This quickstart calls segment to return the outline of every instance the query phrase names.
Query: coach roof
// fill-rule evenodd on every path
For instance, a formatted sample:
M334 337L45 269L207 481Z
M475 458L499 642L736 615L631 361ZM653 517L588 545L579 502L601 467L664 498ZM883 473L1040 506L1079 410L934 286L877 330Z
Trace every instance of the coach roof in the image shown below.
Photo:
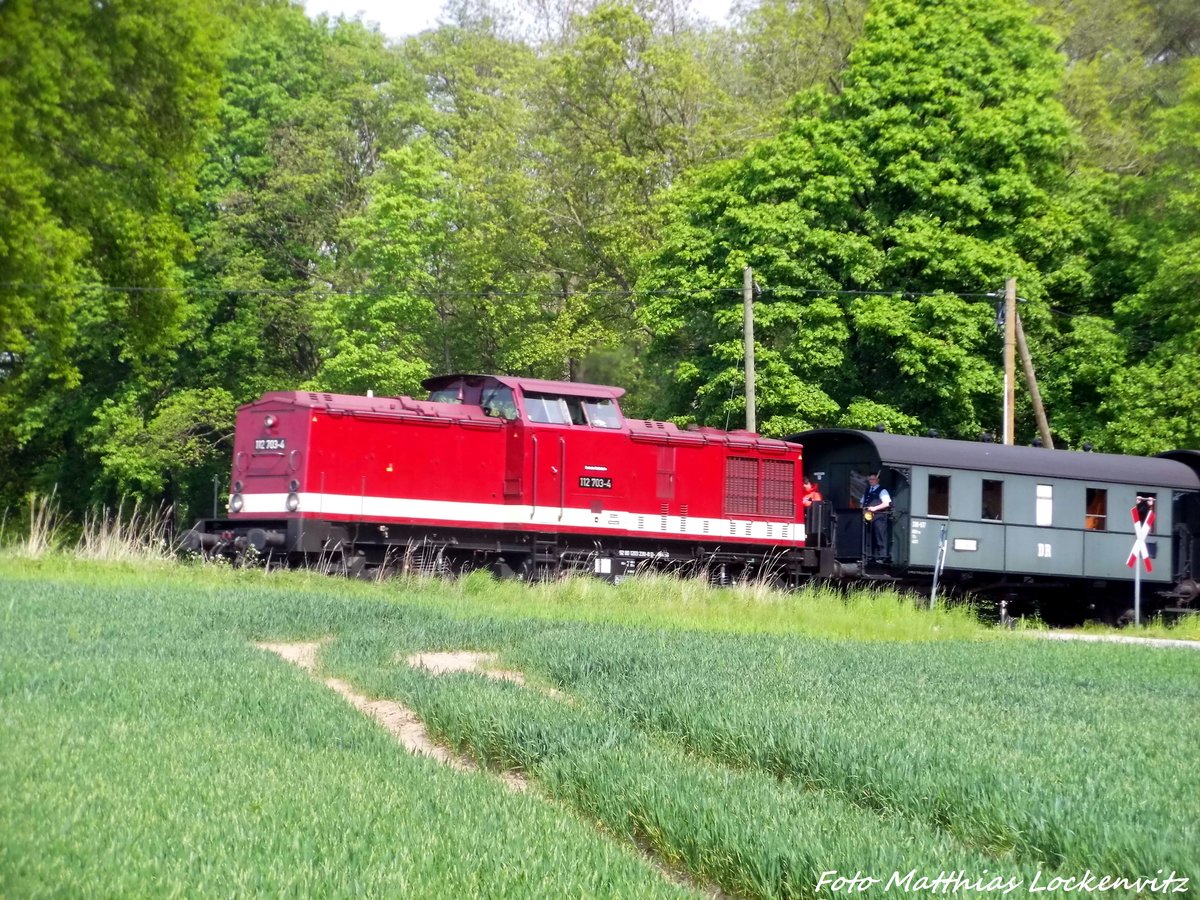
M916 465L975 471L1019 474L1101 482L1153 486L1186 490L1200 489L1200 473L1178 460L1028 447L840 429L819 429L786 436L788 440L804 444L806 458L828 450L860 443L870 444L881 465L902 466Z

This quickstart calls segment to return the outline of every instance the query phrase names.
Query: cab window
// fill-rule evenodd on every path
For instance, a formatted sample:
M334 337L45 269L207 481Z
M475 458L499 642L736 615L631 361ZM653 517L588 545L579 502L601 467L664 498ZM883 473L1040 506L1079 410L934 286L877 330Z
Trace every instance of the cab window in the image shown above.
M496 417L511 421L518 417L517 408L512 389L504 385L494 385L483 390L480 400L480 404L485 415Z
M586 411L588 420L592 426L602 428L621 428L621 417L615 402L607 397L599 399L587 399L583 401L583 406Z
M456 381L449 385L435 390L431 392L428 398L429 402L450 403L462 403L461 388L461 382Z
M525 407L529 421L537 423L548 424L569 425L571 421L570 413L563 398L547 394L525 393Z
M587 425L587 418L584 412L582 399L573 397L564 397L563 400L567 407L572 425Z

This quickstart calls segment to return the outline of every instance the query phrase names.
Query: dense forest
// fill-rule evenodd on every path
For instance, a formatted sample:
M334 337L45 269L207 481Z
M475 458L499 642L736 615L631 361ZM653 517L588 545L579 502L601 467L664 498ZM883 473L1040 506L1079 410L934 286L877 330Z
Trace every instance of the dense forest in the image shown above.
M684 0L448 0L441 27L395 43L355 21L311 20L288 0L0 0L0 508L52 490L73 510L130 496L202 513L227 465L235 407L270 389L414 394L431 373L485 371L624 384L630 413L726 426L742 424L742 266L755 270L759 425L768 435L832 424L968 437L1000 428L1003 354L994 294L1012 277L1056 443L1143 454L1200 443L1200 5L1174 0L744 0L727 27L700 22ZM1027 399L1018 399L1019 438L1037 433Z

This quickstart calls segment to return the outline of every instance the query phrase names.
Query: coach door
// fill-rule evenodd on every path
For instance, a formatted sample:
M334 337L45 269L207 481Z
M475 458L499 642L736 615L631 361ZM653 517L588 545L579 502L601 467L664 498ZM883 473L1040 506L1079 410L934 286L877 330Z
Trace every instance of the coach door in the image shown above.
M811 476L820 478L818 482L826 501L832 505L835 516L836 555L840 560L852 562L862 560L866 527L860 502L867 485L867 473L872 470L873 464L867 461L848 462L825 460L821 466L811 465L808 470Z
M568 433L572 425L567 407L560 397L525 390L522 400L528 425L530 464L529 502L531 507L530 520L538 523L556 525L562 523L566 502L566 469L568 450Z
M1189 491L1175 494L1173 517L1173 558L1175 566L1175 579L1182 593L1182 598L1194 604L1200 597L1200 493Z
M909 470L887 469L884 473L884 481L892 499L892 507L889 525L889 536L892 564L898 568L907 568L909 560L910 542L908 538L911 525L911 491Z

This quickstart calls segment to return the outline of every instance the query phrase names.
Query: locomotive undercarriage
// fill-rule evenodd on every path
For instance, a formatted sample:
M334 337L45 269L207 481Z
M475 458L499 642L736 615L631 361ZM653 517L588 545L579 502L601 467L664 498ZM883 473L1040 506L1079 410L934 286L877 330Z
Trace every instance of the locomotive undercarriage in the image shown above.
M618 536L454 528L367 522L358 523L294 518L256 521L217 519L201 521L183 537L184 550L211 558L224 558L241 563L316 568L323 571L362 577L404 573L449 574L489 568L496 576L538 581L569 573L590 574L615 582L640 571L665 570L705 576L715 583L726 584L761 578L792 586L815 577L830 578L838 576L838 567L830 549L749 546Z

